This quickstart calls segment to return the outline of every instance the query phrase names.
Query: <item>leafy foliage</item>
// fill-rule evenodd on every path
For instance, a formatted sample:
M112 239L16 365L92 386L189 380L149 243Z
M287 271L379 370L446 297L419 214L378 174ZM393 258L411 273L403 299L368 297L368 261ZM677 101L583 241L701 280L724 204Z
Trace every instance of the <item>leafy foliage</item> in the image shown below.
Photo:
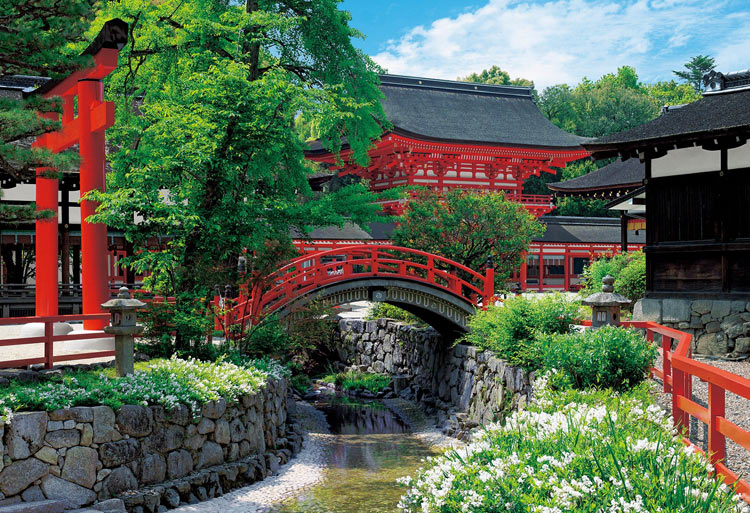
M456 80L477 83L483 83L495 85L506 85L530 87L532 91L532 96L537 100L538 94L534 86L534 82L524 78L519 78L511 79L510 74L494 64L491 68L483 70L479 73L472 73L462 78L460 77Z
M288 376L288 371L273 361L246 361L240 365L220 361L215 363L172 358L168 360L157 360L136 364L136 373L125 377L116 377L112 368L104 372L89 371L71 372L42 383L27 384L13 381L8 387L0 389L0 419L9 423L13 411L28 410L48 411L76 406L107 405L116 410L125 404L158 404L170 408L182 403L190 406L194 414L200 413L200 404L223 397L230 402L236 402L242 394L253 394L271 376L278 378Z
M345 134L357 162L365 163L370 142L381 134L386 122L379 102L378 67L350 42L360 34L348 25L348 14L338 10L335 0L248 1L246 5L202 0L169 0L162 2L127 0L105 4L92 29L96 30L106 20L116 16L131 24L130 44L120 52L122 63L107 81L107 95L117 103L117 125L108 131L111 145L120 149L112 156L107 191L90 195L102 204L95 219L123 232L137 250L127 264L139 272L151 272L150 287L165 295L185 293L206 303L214 283L238 283L237 259L244 248L249 254L248 277L255 284L264 274L265 263L276 263L290 255L290 226L305 232L316 226L366 222L379 208L364 184L355 184L323 197L313 197L307 180L308 166L302 153L305 147L294 130L295 118L303 115L310 119L312 128L330 150L337 151ZM188 335L178 331L178 341L183 344Z
M575 388L610 388L616 390L622 390L635 386L646 378L656 355L656 346L648 342L639 332L611 326L606 326L596 330L588 330L582 333L550 334L541 335L539 341L543 351L543 367L547 369L555 369L563 375L559 378Z
M715 68L715 59L709 56L697 55L689 60L684 66L685 70L672 71L675 75L684 80L693 87L694 91L699 94L703 89L703 85L702 81L703 75Z
M385 374L371 373L367 373L356 371L350 371L339 373L329 373L321 378L324 382L333 384L340 387L344 390L367 390L376 394L389 386L391 382L391 377Z
M631 305L644 296L646 283L645 254L641 251L626 253L619 253L610 257L604 256L593 261L583 270L582 279L583 288L579 292L582 297L601 291L602 280L607 274L615 278L615 292L621 294L632 301Z
M700 511L708 513L741 512L749 509L732 488L711 474L713 467L702 453L683 445L680 435L672 432L671 421L649 397L644 387L623 393L578 391L553 391L547 385L545 376L534 383L536 400L526 410L513 413L504 423L487 426L467 447L447 451L443 456L428 459L415 476L400 480L407 490L399 505L400 510L410 513L542 513L657 512L673 513Z
M382 318L392 319L410 324L421 325L425 325L425 323L417 316L403 309L388 303L380 302L376 302L368 311L366 315L366 320L374 320Z
M542 334L569 332L580 313L578 303L570 301L560 294L546 294L538 298L529 298L522 296L511 297L505 300L502 306L492 306L485 310L478 310L468 323L469 331L461 340L480 348L492 350L501 358L514 365L519 365L531 370L542 367L541 350L538 340Z
M0 0L0 17L3 29L0 33L0 75L38 75L58 78L88 64L91 58L72 55L68 48L69 44L81 41L93 13L95 2L91 0L67 0L63 3L46 0L30 0L22 2L15 0ZM28 143L30 138L58 130L62 124L54 119L38 117L37 112L61 113L60 102L53 99L47 100L33 96L28 99L0 98L0 172L10 175L19 181L34 177L36 167L50 167L49 176L57 176L55 172L67 170L77 163L76 155L70 151L54 154L45 149L32 147ZM0 223L17 223L54 215L54 212L37 213L34 205L26 206L17 206L0 203Z
M503 193L474 193L465 191L451 190L442 195L431 191L420 191L417 198L409 203L406 210L392 236L394 244L441 255L481 273L491 259L496 275L496 285L502 288L512 272L520 265L523 253L527 251L531 240L542 235L545 228L522 205L507 200Z

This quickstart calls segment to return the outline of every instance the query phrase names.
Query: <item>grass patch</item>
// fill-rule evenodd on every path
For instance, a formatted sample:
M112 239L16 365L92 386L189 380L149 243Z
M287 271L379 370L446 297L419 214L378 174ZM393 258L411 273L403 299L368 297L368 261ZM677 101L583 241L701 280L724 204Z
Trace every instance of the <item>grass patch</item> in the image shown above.
M325 382L339 386L344 390L350 391L357 390L367 390L376 394L388 387L391 382L391 378L389 375L376 373L365 373L357 371L349 371L340 373L330 373L320 378Z
M222 398L234 403L240 396L256 392L269 377L286 377L289 373L283 367L269 360L250 362L240 365L224 361L210 362L172 358L138 363L135 367L136 372L132 375L120 378L116 377L114 369L94 371L73 371L41 383L24 384L13 381L8 387L0 388L0 422L8 423L15 411L52 411L57 409L78 406L106 405L116 410L125 404L150 405L161 405L170 408L182 403L189 405L194 413L198 413L201 405L206 402Z

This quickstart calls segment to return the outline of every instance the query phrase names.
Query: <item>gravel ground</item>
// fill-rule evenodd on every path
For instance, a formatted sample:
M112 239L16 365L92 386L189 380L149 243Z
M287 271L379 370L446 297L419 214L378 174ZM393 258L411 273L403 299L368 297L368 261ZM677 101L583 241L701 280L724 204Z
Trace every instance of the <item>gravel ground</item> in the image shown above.
M750 401L731 393L727 393L725 403L725 417L738 426L750 432ZM726 465L747 480L750 475L750 451L727 438L726 445L727 458ZM696 360L738 375L750 380L750 360L740 361L728 361L695 357ZM704 450L708 449L708 430L707 426L691 416L690 438L693 443ZM707 408L708 392L708 384L693 376L693 401ZM666 409L671 412L671 394L658 393L658 402ZM661 380L653 379L658 385L659 392L663 391ZM656 367L661 368L662 361L660 354L657 358Z
M327 463L326 443L332 436L329 431L324 414L307 403L297 402L298 417L305 431L303 447L299 454L280 468L277 475L211 500L192 505L181 507L171 510L177 513L268 513L274 504L296 495L324 478L324 470Z
M297 402L297 415L305 431L303 448L298 455L281 467L278 474L252 485L211 500L171 510L177 513L269 513L273 506L285 500L298 495L307 488L320 482L325 478L325 469L328 462L327 453L329 444L335 436L330 434L324 414L306 402ZM433 418L426 416L416 404L400 399L393 399L384 401L411 429L413 434L428 444L442 448L461 446L461 442L441 433L435 426Z

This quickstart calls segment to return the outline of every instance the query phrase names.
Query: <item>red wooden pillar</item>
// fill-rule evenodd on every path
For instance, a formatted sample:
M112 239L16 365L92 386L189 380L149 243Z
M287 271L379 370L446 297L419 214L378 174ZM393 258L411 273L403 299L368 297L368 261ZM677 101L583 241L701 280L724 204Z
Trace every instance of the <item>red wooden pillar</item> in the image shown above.
M543 289L543 282L544 276L543 271L544 267L543 266L543 247L540 243L539 250L539 261L538 265L539 269L538 290L541 292Z
M35 284L35 311L37 316L54 316L58 314L58 199L59 183L57 179L44 177L45 173L52 172L51 168L37 168L35 193L36 207L37 211L51 210L55 214L50 218L40 219L35 222L35 266L36 271ZM33 145L37 147L45 147L45 138L39 138ZM55 119L59 116L55 113L48 113L41 116L51 119Z
M522 252L522 262L520 270L520 287L523 292L527 289L527 276L528 256L528 252Z
M81 223L83 314L104 313L100 305L109 299L108 272L107 260L108 254L106 225L99 223L91 223L85 220L95 213L98 203L90 200L81 200ZM85 79L78 82L79 144L81 159L80 172L81 196L95 189L104 190L105 181L104 128L92 132L92 109L103 101L103 83L97 79ZM107 321L89 320L84 322L84 329L100 329L107 325Z
M43 177L44 172L51 171L47 168L38 168L36 180L36 205L37 211L50 210L54 211L54 217L36 220L35 233L36 271L36 316L54 316L58 314L58 193L59 184L57 179Z
M570 281L571 277L570 268L570 255L569 250L566 244L564 255L564 281L563 290L568 291L570 288Z

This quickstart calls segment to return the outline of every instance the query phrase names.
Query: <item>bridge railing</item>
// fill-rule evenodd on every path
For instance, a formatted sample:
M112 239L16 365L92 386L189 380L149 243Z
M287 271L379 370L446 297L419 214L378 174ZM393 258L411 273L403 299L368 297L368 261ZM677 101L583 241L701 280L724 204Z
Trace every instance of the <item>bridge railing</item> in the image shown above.
M272 312L308 293L334 283L366 278L401 278L429 285L458 296L475 305L488 304L494 293L494 269L487 269L485 274L481 274L461 264L440 256L418 250L390 245L360 245L343 247L310 255L303 255L293 260L268 277L264 282L251 291L249 297L238 300L232 315L234 322L243 326L253 323L260 314Z
M648 340L656 342L657 335L661 338L659 342L662 359L662 367L650 369L650 374L662 380L664 393L672 393L672 413L675 427L683 433L685 443L696 448L689 439L691 415L708 426L708 448L707 455L718 473L723 476L727 484L736 483L737 491L750 503L750 484L726 466L726 438L750 451L750 432L738 426L726 418L725 401L727 391L744 399L750 399L750 380L716 367L692 359L692 335L653 322L633 321L622 323L623 326L644 329ZM693 399L693 376L708 384L708 407L701 405Z

